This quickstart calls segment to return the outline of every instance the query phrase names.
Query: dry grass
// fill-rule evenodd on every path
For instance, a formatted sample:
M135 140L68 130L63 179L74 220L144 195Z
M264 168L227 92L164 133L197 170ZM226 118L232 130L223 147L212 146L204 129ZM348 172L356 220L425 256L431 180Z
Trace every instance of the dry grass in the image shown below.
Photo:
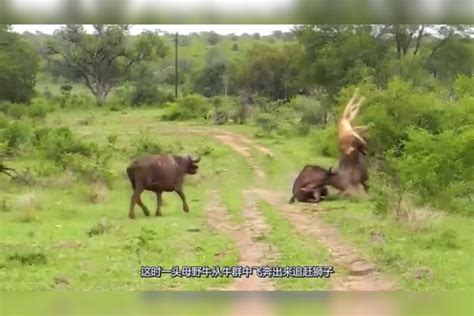
M22 222L30 222L38 219L38 211L40 211L42 207L41 205L41 201L38 194L34 192L26 192L15 197L11 203L12 210L19 212L19 220Z
M407 196L403 196L398 206L398 211L397 218L402 221L410 228L415 231L424 231L430 229L432 229L438 225L444 217L444 213L438 210L433 209L428 206L418 207L414 204L411 198Z
M101 203L106 201L109 193L109 190L106 184L101 181L96 181L88 186L86 190L86 198L88 202L95 204Z
M59 175L49 179L49 184L56 187L63 188L68 188L72 186L77 180L76 176L71 172L67 171Z

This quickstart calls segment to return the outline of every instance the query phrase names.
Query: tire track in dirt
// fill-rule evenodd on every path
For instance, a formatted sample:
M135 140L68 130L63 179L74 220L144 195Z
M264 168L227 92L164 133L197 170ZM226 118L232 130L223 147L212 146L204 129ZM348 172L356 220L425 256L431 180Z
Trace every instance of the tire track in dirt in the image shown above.
M221 202L217 191L213 190L209 192L208 201L206 208L208 216L208 225L220 234L227 236L234 242L239 252L239 261L238 265L251 267L265 265L276 259L278 255L277 251L269 245L261 241L264 236L270 232L270 226L266 224L265 219L256 208L256 202L254 197L251 192L243 192L243 195L245 204L243 214L245 219L244 223L236 225L231 220L230 215ZM252 315L271 316L276 314L271 304L267 302L260 297L254 296L237 297L226 314L230 316L239 315ZM271 279L259 278L255 273L248 278L244 277L235 279L231 284L218 290L231 291L272 291L277 289Z
M258 178L258 179L262 180L266 179L266 174L256 160L252 156L250 152L251 148L246 145L240 138L232 134L226 133L225 134L221 133L222 134L215 134L214 137L224 144L232 149L241 155L245 157L248 162Z
M239 252L239 265L252 267L266 265L273 261L277 258L278 254L276 249L270 245L262 241L266 235L270 232L270 227L266 222L264 216L257 210L256 205L255 196L250 192L243 192L244 202L244 208L243 213L244 219L244 223L240 224L236 224L231 221L229 213L222 204L218 193L214 190L209 193L208 201L208 205L206 206L208 223L213 229L219 233L229 237L236 245ZM244 277L235 279L235 281L227 287L221 290L246 291L267 291L276 290L272 280L267 278L259 278L255 273L248 278Z
M290 204L279 194L269 190L261 188L256 188L250 191L263 200L270 204L288 218L298 232L307 237L311 237L317 240L327 248L331 254L336 266L347 268L349 271L349 276L340 276L334 275L331 286L332 290L367 291L384 291L396 289L396 284L379 272L374 264L363 258L358 249L346 243L341 237L337 229L331 225L324 223L316 214L312 216L303 213L296 207ZM260 178L265 178L265 174L263 170L251 155L249 147L254 147L254 143L249 139L243 136L225 132L226 133L215 134L216 138L239 153L247 159Z
M395 283L385 277L382 273L378 272L375 265L369 261L365 259L357 249L343 241L337 229L331 225L324 223L316 214L312 216L304 213L297 207L290 205L278 194L268 190L262 189L256 189L257 194L265 201L271 205L289 219L298 232L308 237L312 237L327 248L331 254L336 266L347 268L349 271L349 276L337 276L337 272L333 275L331 287L334 290L365 291L386 291L395 289Z

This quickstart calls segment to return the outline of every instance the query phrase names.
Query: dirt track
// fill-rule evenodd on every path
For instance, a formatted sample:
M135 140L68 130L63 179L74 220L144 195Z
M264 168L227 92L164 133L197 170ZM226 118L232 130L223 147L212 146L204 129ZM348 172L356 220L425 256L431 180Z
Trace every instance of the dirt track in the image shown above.
M336 272L331 277L331 290L340 291L388 291L396 289L396 284L391 280L378 271L377 267L367 259L363 257L358 249L344 241L335 227L323 222L316 212L310 215L297 205L287 203L288 192L277 192L267 189L268 185L265 181L267 177L263 169L251 153L256 151L266 155L274 156L268 148L256 144L251 140L241 135L212 131L213 137L245 158L254 171L255 177L255 185L242 193L245 202L245 206L243 211L244 223L237 226L231 222L228 211L222 206L217 191L210 192L209 204L207 208L209 225L222 234L229 236L236 244L240 254L240 265L251 265L260 266L268 264L278 257L278 250L263 242L258 237L267 234L271 228L255 205L257 200L263 200L271 205L291 222L296 231L305 238L316 240L328 249L332 256ZM361 296L337 297L328 301L330 315L358 315L362 316L373 315L384 315L391 316L400 314L391 302L363 294ZM240 299L232 307L229 315L276 315L275 306L260 297L253 297ZM271 291L276 289L271 279L262 279L256 276L246 279L238 279L222 290L251 291ZM336 273L342 268L349 271L348 275ZM319 209L324 209L324 205L318 205ZM200 130L198 134L208 134Z
M253 187L243 193L247 206L244 211L244 215L246 223L240 232L241 236L235 236L240 244L242 262L246 262L253 252L256 252L258 247L263 247L255 242L251 243L252 229L254 234L265 234L269 228L264 218L255 207L254 198L264 200L287 217L298 233L313 240L317 240L329 250L336 268L343 268L349 270L349 275L345 276L336 274L332 275L331 289L336 290L365 291L377 291L392 290L396 288L395 283L379 272L376 266L361 255L357 248L344 241L335 227L323 222L317 213L310 215L301 211L300 207L288 204L284 197L288 196L288 192L277 192L266 189L263 185L259 187ZM244 136L226 132L213 133L215 138L245 158L253 169L256 177L260 182L266 179L265 171L251 154L254 150L267 155L273 155L271 150L261 145L254 144L254 142ZM245 285L236 285L249 290L273 289L269 286L261 284L264 280L245 283ZM214 208L210 206L210 217L216 216ZM260 250L265 257L271 255L267 252ZM254 262L259 264L264 263L254 258ZM220 209L221 214L226 212Z

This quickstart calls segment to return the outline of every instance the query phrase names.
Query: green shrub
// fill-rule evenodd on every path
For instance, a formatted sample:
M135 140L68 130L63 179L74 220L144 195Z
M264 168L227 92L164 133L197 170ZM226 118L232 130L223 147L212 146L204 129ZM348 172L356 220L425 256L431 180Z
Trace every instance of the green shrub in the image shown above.
M34 132L33 139L33 144L39 149L40 149L46 158L51 160L65 168L67 164L67 154L79 154L88 157L92 155L92 148L87 144L82 142L79 138L75 137L70 129L65 127L51 129L47 128L39 129Z
M316 129L311 132L311 136L312 146L317 154L327 157L338 157L339 153L338 140L337 142L338 133L337 129L335 125L330 125L323 129Z
M7 114L10 106L11 104L11 103L3 101L0 101L0 112Z
M96 102L93 97L87 94L72 94L70 95L64 96L64 94L61 98L61 107L66 108L76 109L83 108L90 108L95 106Z
M135 83L126 83L114 90L114 93L111 97L109 103L111 108L116 109L122 108L128 106L132 106L136 107L144 105L162 105L168 102L175 102L174 94L172 92L159 89L155 82L142 82L141 84Z
M166 113L162 117L163 120L173 121L178 120L207 119L208 118L211 110L211 105L208 99L200 95L195 94L191 94L177 100L175 103L166 103Z
M403 182L411 192L415 192L422 203L429 202L451 211L465 211L454 206L464 205L458 201L463 200L467 203L474 195L474 127L457 132L449 130L438 135L434 135L423 129L409 129L408 134L408 139L405 145L403 155L394 161L395 167Z
M7 153L11 154L15 150L19 149L21 145L24 145L29 143L31 135L31 130L30 126L26 123L18 121L11 122L2 132L0 140L5 143L6 143Z
M133 97L134 92L134 88L132 84L128 82L122 85L114 90L113 94L109 97L108 104L111 108L122 108L127 106L131 106Z
M400 156L403 152L403 146L408 137L407 130L412 127L422 128L434 134L440 133L443 129L445 116L449 110L449 107L445 105L440 96L436 91L427 91L422 88L413 87L410 83L395 78L388 83L387 89L377 89L372 85L361 86L361 95L365 95L366 99L360 110L359 114L354 123L356 125L372 125L368 132L371 151L382 157L389 150L394 150L395 155ZM342 89L338 102L337 115L338 117L353 94L354 87Z
M474 96L465 95L454 102L447 102L444 104L445 110L442 116L441 128L444 130L451 129L455 129L464 128L465 126L474 124Z
M211 102L214 109L212 115L214 124L219 125L226 124L230 119L234 120L242 115L239 112L241 107L237 99L232 97L224 96L218 96L211 98Z
M85 157L84 155L77 153L67 153L65 156L65 168L66 168L80 175L88 182L95 182L99 181L111 186L113 174L110 168L110 162L113 156L113 152L109 146L101 146L93 143L88 145L91 151L90 157Z
M293 108L299 115L301 120L301 124L305 126L323 126L326 122L328 111L320 101L313 97L310 97L298 95L291 99L289 103L289 107Z
M4 113L0 112L0 129L4 129L5 128L9 125L9 121L10 121L6 115Z
M7 108L7 114L12 117L16 119L20 119L23 117L27 115L27 106L23 104L15 104L11 103Z
M37 118L42 119L40 118L45 118L50 111L51 111L52 107L47 104L44 100L40 99L33 99L27 110L28 116L32 117L33 118Z
M261 129L257 132L256 136L270 136L272 132L274 132L277 128L277 120L274 114L263 112L265 113L258 113L255 119L255 121L257 125Z
M150 136L149 135L151 134L145 131L140 131L140 133L138 137L133 141L133 149L134 147L133 157L144 156L142 155L153 154L158 154L163 152L164 151L162 145Z
M467 97L474 97L474 78L461 75L454 81L453 85L453 89L455 93L455 94L458 98Z
M184 150L184 146L181 141L177 140L170 144L166 145L164 151L168 153L175 154L180 152Z

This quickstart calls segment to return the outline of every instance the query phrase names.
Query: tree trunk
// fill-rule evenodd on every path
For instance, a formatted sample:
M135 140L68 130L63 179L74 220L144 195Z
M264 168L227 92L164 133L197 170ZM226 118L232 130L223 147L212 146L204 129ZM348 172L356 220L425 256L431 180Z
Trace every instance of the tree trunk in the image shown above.
M103 86L98 84L97 91L95 94L96 100L97 105L100 106L104 105L107 97L108 93L107 89Z

